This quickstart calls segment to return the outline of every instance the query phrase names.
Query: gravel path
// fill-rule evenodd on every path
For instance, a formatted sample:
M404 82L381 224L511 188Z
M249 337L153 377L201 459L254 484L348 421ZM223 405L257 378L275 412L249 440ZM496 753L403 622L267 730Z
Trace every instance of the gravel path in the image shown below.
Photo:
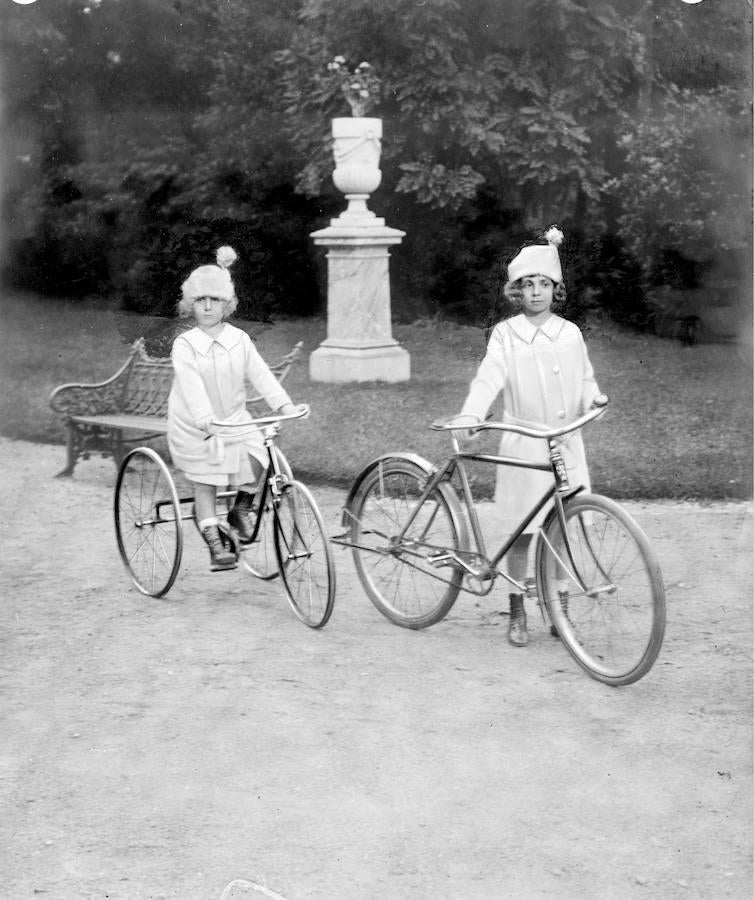
M0 668L3 702L0 727L0 895L11 900L46 897L62 900L217 900L233 879L249 879L290 900L373 898L737 898L752 896L752 516L750 504L627 503L658 548L668 591L668 631L659 660L647 678L628 688L610 689L586 677L535 617L530 647L521 651L507 645L499 590L483 601L463 595L445 621L420 633L395 628L370 605L355 576L348 552L337 548L338 591L333 618L321 633L308 630L293 617L276 582L261 583L241 572L210 574L197 536L189 533L181 572L169 597L150 601L131 588L116 552L111 517L114 467L100 459L80 463L74 479L56 480L64 448L0 440L3 627ZM331 530L337 528L343 491L314 489ZM229 896L263 896L239 885Z

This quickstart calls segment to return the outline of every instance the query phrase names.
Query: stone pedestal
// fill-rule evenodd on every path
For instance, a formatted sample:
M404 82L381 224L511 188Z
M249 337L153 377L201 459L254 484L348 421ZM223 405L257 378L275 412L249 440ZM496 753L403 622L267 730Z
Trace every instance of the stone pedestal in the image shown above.
M310 377L315 381L338 382L379 380L393 382L408 380L410 376L410 356L392 336L391 321L388 247L401 241L405 233L384 226L384 222L373 217L374 221L380 223L370 227L362 225L342 225L342 217L333 221L330 227L311 234L316 244L327 247L328 283L327 338L310 356Z
M392 338L388 247L400 243L406 233L386 226L366 205L369 194L379 183L381 174L378 167L381 121L377 119L335 119L333 124L335 168L334 179L338 188L346 193L348 208L326 228L312 234L315 245L327 247L327 339L310 355L310 377L316 381L340 383L366 381L400 382L410 379L410 355Z

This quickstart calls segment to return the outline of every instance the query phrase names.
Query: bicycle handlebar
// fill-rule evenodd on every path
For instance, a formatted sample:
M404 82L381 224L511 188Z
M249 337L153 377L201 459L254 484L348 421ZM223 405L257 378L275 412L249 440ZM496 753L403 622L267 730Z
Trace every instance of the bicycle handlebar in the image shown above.
M467 431L471 433L489 430L509 432L532 438L545 439L553 439L576 430L603 415L609 402L607 395L601 394L595 398L592 408L586 413L568 425L561 428L542 430L501 422L486 422L475 424L453 424L457 416L452 419L437 420L431 424L430 429L438 431Z
M258 418L245 422L212 421L211 425L219 428L246 429L242 432L237 431L221 436L225 437L237 436L259 430L265 427L277 424L284 421L307 417L310 413L310 407L306 404L300 404L294 413L284 414L276 414ZM210 434L207 439L212 436Z

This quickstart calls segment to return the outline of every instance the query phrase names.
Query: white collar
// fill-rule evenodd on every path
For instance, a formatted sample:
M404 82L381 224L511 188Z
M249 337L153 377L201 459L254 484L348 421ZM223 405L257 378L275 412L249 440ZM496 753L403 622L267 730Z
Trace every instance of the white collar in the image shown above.
M532 343L538 332L542 332L550 341L555 341L566 322L560 317L553 314L540 326L533 325L527 316L520 314L508 320L508 324L516 334L519 337L527 343Z
M222 329L215 337L208 334L196 326L183 334L183 336L191 345L196 351L202 355L207 355L215 342L228 351L238 343L240 339L240 330L226 323Z

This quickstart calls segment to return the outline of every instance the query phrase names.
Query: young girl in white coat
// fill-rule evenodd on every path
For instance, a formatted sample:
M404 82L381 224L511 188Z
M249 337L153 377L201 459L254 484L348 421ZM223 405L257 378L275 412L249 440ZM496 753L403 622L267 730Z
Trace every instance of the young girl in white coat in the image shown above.
M549 428L565 426L589 409L600 393L579 327L552 313L552 302L566 299L558 248L564 236L558 228L551 227L540 242L526 246L509 262L505 295L522 311L496 325L489 339L486 355L472 382L460 415L454 420L459 426L483 422L497 394L503 393L503 421L530 427ZM549 473L498 465L495 494L499 525L510 534L552 483ZM499 454L542 462L548 462L546 441L503 432ZM573 433L561 447L572 484L582 484L589 490L590 482L581 434ZM545 514L542 510L508 553L508 574L520 583L526 578L530 540ZM529 643L523 595L511 593L508 640L517 647Z
M200 531L209 548L211 569L215 571L236 567L236 555L229 550L219 531L216 504L217 486L237 489L235 504L228 514L228 522L237 532L241 543L248 542L254 532L250 514L257 481L263 472L266 459L261 434L257 432L246 436L239 442L224 441L215 431L212 421L239 423L251 422L252 418L246 407L246 382L250 383L272 409L284 414L294 413L297 409L256 349L246 333L225 321L237 308L237 300L229 268L238 256L231 247L221 247L217 252L217 265L205 265L195 269L183 283L178 309L180 316L194 318L196 326L178 336L174 342L171 355L175 377L168 401L168 444L174 464L195 484L195 514Z

